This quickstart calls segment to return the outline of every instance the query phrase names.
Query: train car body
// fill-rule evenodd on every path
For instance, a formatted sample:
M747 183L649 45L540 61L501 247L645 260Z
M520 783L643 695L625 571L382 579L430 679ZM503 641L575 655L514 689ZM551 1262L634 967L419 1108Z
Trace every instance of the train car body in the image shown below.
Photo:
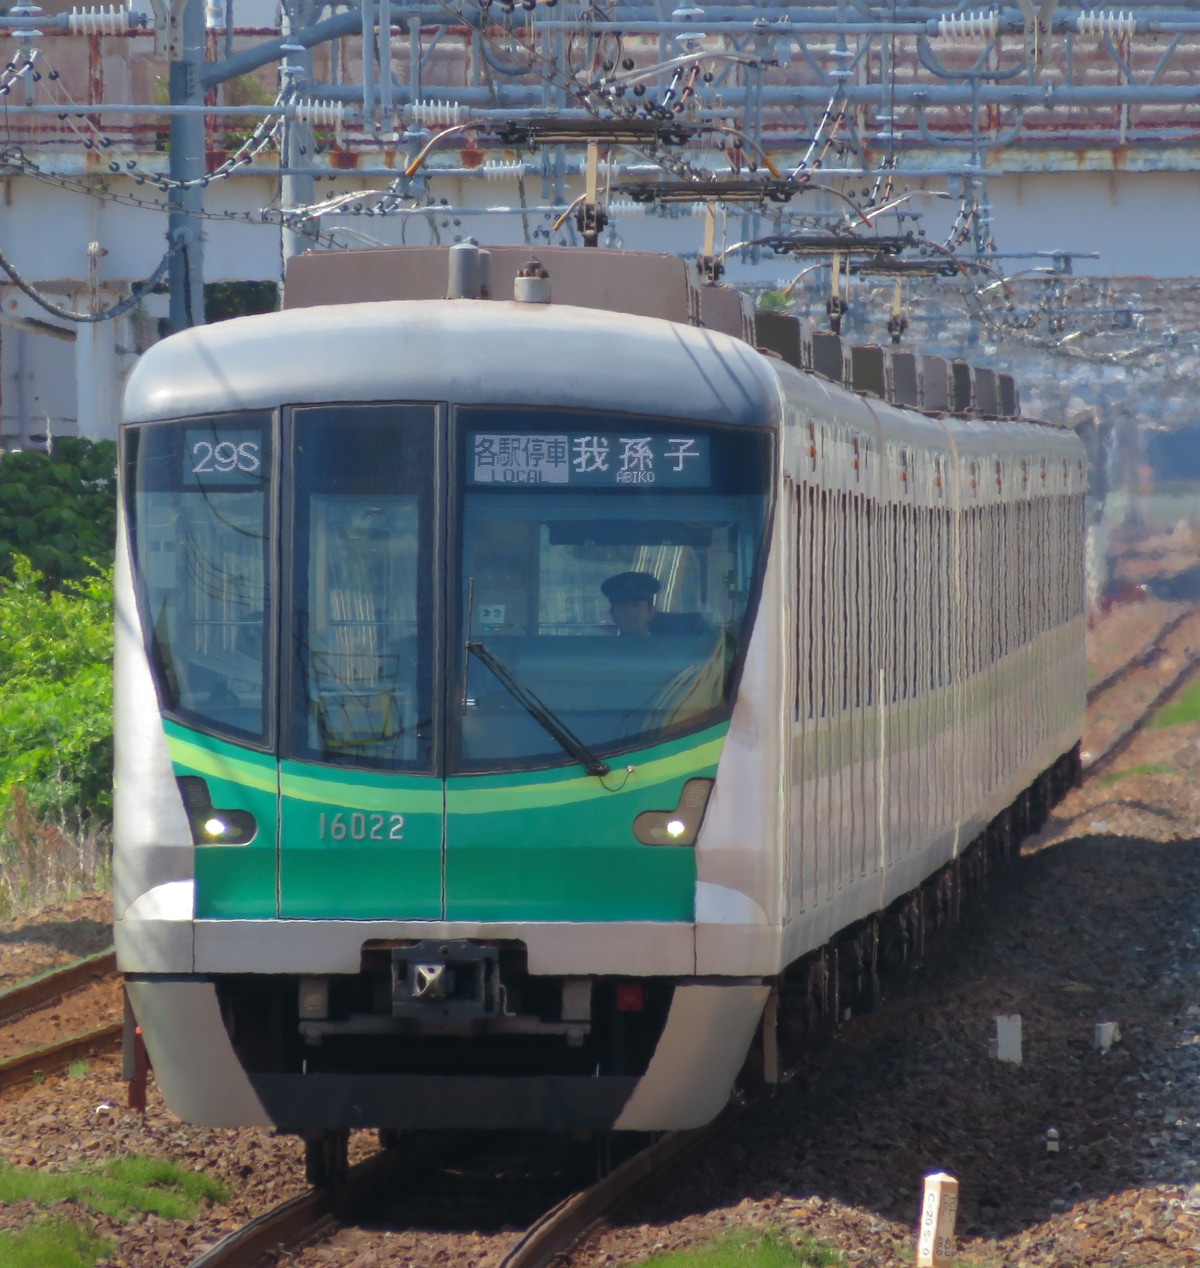
M550 262L554 303L424 298L312 305L185 332L156 345L135 368L124 401L116 663L116 948L165 1099L185 1120L220 1125L267 1123L313 1136L352 1128L521 1127L652 1130L702 1124L723 1106L780 975L843 931L901 906L1077 747L1083 714L1083 449L1068 430L1023 422L928 416L852 393L702 324L557 302L569 263ZM624 629L609 598L629 576L654 579L650 627ZM579 252L611 281L629 258Z

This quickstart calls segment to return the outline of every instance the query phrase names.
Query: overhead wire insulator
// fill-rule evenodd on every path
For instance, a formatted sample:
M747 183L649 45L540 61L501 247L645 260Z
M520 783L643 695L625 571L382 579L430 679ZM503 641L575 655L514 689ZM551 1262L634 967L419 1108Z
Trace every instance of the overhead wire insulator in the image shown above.
M131 29L130 14L129 10L114 6L84 9L73 8L67 16L67 29L71 34L82 35L120 35Z
M422 126L447 127L461 124L468 117L464 106L458 103L428 100L412 102L407 109L412 122Z
M294 103L294 118L297 123L305 126L329 128L339 126L345 122L349 109L344 103L334 100L324 100L302 99Z
M982 40L991 40L998 34L1000 21L998 12L979 12L974 13L948 14L937 20L937 34L942 37L963 38Z
M1076 31L1080 35L1116 38L1132 37L1136 32L1136 17L1132 11L1091 10L1081 12L1076 21Z
M494 181L505 179L518 178L525 174L525 164L521 161L488 161L483 164L481 170L485 179Z

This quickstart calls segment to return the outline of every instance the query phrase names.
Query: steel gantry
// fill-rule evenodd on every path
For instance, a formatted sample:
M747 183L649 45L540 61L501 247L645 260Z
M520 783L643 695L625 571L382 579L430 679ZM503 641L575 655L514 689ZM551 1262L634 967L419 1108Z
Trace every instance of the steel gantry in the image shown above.
M217 137L244 113L283 121L276 143L230 175L275 169L285 210L318 203L308 182L345 170L389 182L381 212L414 210L439 177L535 176L544 202L561 206L589 138L620 152L613 169L686 179L768 171L850 182L885 170L892 180L938 177L977 187L985 178L1018 171L1194 170L1200 133L1200 13L1190 8L1066 9L1045 3L972 11L844 0L835 5L661 4L583 0L439 0L431 5L365 0L357 7L286 0L278 38L228 28L237 5L203 7L202 0L154 0L152 21L118 8L48 15L20 6L0 20L14 47L10 70L35 55L64 64L51 72L57 92L33 69L6 97L10 170L30 174L28 146L69 154L81 144L119 155L143 148L151 120L170 118L169 169L156 183L169 202L172 289L191 296L172 317L176 325L200 319L198 234L205 182L222 174ZM138 67L167 60L168 103L130 99ZM271 102L238 106L224 89L254 76ZM58 36L84 36L89 44L87 82L74 52L58 57ZM131 71L112 85L113 40ZM285 250L294 250L297 223L295 216L285 230ZM447 142L422 158L427 142L444 130ZM87 118L96 137L84 135L75 120ZM641 125L637 136L621 135L621 124Z
M166 273L172 329L203 321L205 277L279 277L279 258L307 248L464 237L654 245L747 265L791 255L882 271L908 263L919 276L994 260L997 182L1052 173L1087 176L1192 174L1200 165L1200 8L1134 4L1118 9L1079 9L1045 0L988 8L847 0L809 5L669 0L361 0L357 5L284 0L280 22L253 9L262 0L149 0L149 13L114 7L45 11L21 4L0 17L8 62L1 76L0 160L11 200L31 188L92 207L58 236L28 232L13 214L0 221L0 268L8 275L6 323L34 321L30 304L47 311L56 328L124 320ZM1039 246L1082 255L1069 227ZM873 252L844 243L882 234L893 246ZM957 211L927 235L940 195ZM709 241L678 217L706 211Z

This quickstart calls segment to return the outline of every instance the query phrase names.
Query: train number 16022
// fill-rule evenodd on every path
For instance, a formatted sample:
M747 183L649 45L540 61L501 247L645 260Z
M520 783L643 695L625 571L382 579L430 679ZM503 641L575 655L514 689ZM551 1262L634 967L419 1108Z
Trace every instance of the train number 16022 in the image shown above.
M403 840L404 816L397 813L387 814L376 812L352 812L336 812L330 817L323 811L319 817L319 839L364 841Z

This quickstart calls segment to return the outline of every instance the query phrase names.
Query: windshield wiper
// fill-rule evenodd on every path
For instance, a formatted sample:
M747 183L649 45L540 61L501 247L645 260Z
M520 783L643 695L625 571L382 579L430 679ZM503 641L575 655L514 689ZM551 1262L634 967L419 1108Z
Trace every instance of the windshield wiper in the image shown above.
M595 755L550 709L534 692L519 681L510 670L483 642L467 640L466 645L467 652L475 654L509 692L568 754L583 765L589 774L600 777L610 773L611 767Z

